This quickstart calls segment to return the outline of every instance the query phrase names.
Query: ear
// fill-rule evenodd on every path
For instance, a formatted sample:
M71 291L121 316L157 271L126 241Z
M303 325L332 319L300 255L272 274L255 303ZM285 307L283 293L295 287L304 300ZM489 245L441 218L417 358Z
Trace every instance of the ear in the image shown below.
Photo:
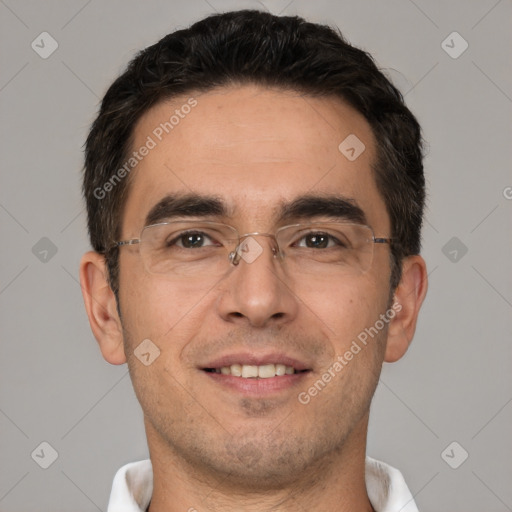
M425 261L418 254L404 259L402 266L402 274L400 282L395 291L392 308L396 313L389 324L386 349L384 360L387 362L394 362L401 358L407 350L414 336L419 311L427 292L428 284L428 278Z
M85 306L92 331L99 345L104 359L112 364L118 365L126 362L123 343L123 333L121 323L117 309L116 298L108 282L105 258L101 254L91 251L82 256L80 267L80 280Z

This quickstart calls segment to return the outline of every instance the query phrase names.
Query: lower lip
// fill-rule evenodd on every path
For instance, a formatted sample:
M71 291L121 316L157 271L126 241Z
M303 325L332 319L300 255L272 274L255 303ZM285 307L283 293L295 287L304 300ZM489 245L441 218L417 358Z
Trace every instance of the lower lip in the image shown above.
M203 373L217 383L230 389L246 395L255 396L265 395L292 388L302 381L310 372L302 372L289 375L277 376L269 378L248 378L238 377L211 372L207 372L203 371Z

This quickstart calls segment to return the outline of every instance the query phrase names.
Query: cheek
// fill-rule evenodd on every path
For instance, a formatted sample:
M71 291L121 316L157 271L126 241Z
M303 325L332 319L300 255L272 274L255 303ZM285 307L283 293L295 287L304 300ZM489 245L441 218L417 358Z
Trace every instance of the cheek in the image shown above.
M317 289L313 287L306 289L297 289L297 296L313 314L319 322L319 326L324 326L327 337L330 341L332 351L337 354L343 353L364 329L374 325L380 314L385 312L387 304L388 288L380 282L376 282L375 276L368 275L355 278L347 278L338 282L323 283Z
M181 282L171 281L161 276L148 275L144 270L125 268L125 272L120 275L120 291L121 311L123 322L123 328L128 335L126 341L133 350L138 343L145 339L149 339L157 345L166 359L171 358L185 346L199 327L204 316L204 307L210 307L212 300L212 294L206 289L198 291L196 284L193 289L185 279Z

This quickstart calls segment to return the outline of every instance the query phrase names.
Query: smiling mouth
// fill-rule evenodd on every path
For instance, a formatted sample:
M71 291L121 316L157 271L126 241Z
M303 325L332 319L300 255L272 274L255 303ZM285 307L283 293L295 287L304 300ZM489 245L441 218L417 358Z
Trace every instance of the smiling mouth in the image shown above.
M307 372L311 370L297 370L292 366L276 363L278 364L251 365L233 364L229 366L225 366L218 368L204 368L203 371L210 373L214 373L249 379L265 379Z

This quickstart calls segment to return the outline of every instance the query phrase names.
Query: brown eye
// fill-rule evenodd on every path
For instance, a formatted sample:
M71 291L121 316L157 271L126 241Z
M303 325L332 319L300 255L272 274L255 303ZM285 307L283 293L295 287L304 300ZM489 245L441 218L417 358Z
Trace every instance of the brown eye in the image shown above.
M337 248L343 248L347 246L337 237L325 232L310 232L302 236L294 245L300 248L324 249Z
M311 234L304 237L306 247L311 248L321 249L329 247L329 236L325 234L317 233L319 234Z
M175 246L186 249L194 249L201 248L207 246L217 245L206 233L197 231L191 231L182 233L175 237L171 240L166 243L167 247Z

